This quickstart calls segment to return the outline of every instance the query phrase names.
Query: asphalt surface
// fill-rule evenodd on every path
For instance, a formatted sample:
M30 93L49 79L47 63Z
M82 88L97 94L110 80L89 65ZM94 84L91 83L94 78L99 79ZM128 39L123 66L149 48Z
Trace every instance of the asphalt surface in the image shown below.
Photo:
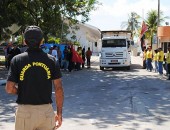
M6 78L8 73L6 68L4 67L6 66L1 66L0 64L0 86L3 85L5 85L6 81Z
M115 69L106 69L103 71L99 71L98 61L99 61L97 56L92 56L92 67L89 69L84 69L80 71L75 71L70 73L63 71L63 83L65 99L63 111L63 122L62 126L59 130L170 130L170 85L170 81L167 81L164 76L161 80L157 73L152 72L148 72L144 69L142 69L142 59L139 57L132 57L132 65L131 70L126 70L121 68ZM16 96L6 94L4 89L4 85L0 85L0 130L14 130L14 115L17 105L15 102ZM56 108L54 103L53 105L54 109ZM4 71L4 77L6 74ZM54 92L53 97L54 99Z

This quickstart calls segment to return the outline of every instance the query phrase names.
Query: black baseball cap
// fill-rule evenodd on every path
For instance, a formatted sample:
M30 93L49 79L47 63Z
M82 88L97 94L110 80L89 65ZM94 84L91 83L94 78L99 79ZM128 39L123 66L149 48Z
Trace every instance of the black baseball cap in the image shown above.
M32 25L30 26L28 26L25 30L24 35L25 41L28 46L33 46L31 47L35 46L33 47L38 46L39 46L40 43L43 38L43 33L40 27Z

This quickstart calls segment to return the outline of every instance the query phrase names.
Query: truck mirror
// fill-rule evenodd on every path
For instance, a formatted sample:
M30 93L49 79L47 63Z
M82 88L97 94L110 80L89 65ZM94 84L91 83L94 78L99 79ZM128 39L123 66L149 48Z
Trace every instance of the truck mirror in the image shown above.
M97 42L95 42L95 47L97 47Z
M130 44L128 44L128 48L130 48Z
M130 46L130 41L127 41L128 45L128 49Z

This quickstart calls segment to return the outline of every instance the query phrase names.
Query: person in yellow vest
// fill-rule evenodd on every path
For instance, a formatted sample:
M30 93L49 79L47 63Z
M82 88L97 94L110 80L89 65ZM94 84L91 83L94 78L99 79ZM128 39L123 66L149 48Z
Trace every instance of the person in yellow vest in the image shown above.
M146 69L146 55L147 49L145 49L143 53L143 69Z
M167 80L170 80L170 46L168 46L168 51L166 55L166 61L167 65L166 70L167 68L167 75L168 73L167 78L168 76Z
M152 60L153 56L152 49L151 47L148 47L148 51L146 52L146 56L147 60L146 58L147 62L147 70L149 70L151 72L153 68L152 64Z
M163 53L162 48L159 48L158 51L157 59L158 57L157 61L158 59L158 71L160 75L163 75L163 67L164 55L164 51Z
M157 48L155 51L154 49L154 55L153 60L154 62L155 72L158 72L158 63L157 59L159 58L157 58L158 52Z

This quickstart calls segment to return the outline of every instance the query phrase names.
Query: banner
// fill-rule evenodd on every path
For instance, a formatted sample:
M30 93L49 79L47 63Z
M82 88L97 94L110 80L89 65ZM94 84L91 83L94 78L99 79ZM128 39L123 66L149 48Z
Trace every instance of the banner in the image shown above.
M80 57L78 53L74 50L73 46L71 46L72 56L72 62L77 62L82 64L83 63L84 63L83 59Z
M142 51L144 51L145 47L146 47L145 42L145 33L146 31L147 33L148 27L143 20L142 25L140 36L141 46Z
M142 38L145 33L148 29L148 27L143 20L142 27L140 36L140 40Z

